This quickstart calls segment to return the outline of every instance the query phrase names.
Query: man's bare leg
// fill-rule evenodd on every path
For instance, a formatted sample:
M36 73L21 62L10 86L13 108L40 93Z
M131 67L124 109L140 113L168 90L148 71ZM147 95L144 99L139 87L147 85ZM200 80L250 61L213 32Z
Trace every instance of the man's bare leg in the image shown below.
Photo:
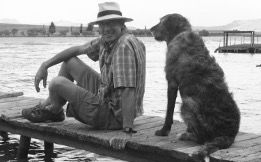
M75 99L75 95L77 87L78 86L73 83L73 81L79 81L82 75L88 66L82 62L79 58L75 57L67 61L62 63L58 76L58 77L53 78L49 86L49 95L47 99L41 104L48 109L49 109L54 113L59 113L62 109L63 105L65 105L66 101L73 102Z

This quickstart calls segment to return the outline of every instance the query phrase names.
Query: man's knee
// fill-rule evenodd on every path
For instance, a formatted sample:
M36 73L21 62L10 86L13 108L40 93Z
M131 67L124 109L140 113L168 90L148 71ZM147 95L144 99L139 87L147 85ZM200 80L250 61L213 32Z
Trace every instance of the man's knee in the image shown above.
M72 80L76 80L78 82L81 77L82 77L83 73L87 72L90 73L88 72L93 72L94 70L77 57L73 57L68 60L64 62L63 61L62 67L66 72L68 74L74 79Z
M65 82L68 82L66 78L60 76L56 76L58 77L53 78L49 84L49 91L58 91L63 88L65 87L63 87L65 84Z
M71 58L63 62L68 65L75 64L81 60L77 57L71 57Z
M75 63L76 65L79 60L79 58L75 57L73 57L63 62L61 66L63 66L61 67L67 70L67 71L70 70L71 67L74 66L75 66Z

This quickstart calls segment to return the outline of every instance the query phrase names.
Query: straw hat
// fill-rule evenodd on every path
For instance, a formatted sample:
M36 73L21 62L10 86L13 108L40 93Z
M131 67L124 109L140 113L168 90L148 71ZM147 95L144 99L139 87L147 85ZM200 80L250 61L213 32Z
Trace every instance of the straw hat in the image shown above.
M133 21L133 19L125 17L123 17L121 12L120 9L119 5L115 2L104 2L106 3L102 3L98 4L99 8L99 12L97 16L97 20L89 23L93 25L95 24L99 24L99 22L110 20L124 20L126 22Z

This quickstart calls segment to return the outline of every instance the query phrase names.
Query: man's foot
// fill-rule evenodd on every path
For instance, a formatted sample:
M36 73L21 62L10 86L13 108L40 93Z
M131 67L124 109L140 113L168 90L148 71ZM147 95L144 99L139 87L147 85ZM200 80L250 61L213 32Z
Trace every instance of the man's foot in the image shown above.
M64 111L62 110L58 113L54 113L44 107L43 105L39 104L31 108L25 109L22 110L22 116L28 120L35 123L49 121L56 122L60 122L64 120L65 118Z

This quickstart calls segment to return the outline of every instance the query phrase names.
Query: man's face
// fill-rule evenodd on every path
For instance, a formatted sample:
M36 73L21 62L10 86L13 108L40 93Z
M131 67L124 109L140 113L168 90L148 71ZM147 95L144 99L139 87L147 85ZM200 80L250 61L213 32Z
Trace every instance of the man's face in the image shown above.
M97 25L99 25L99 31L101 35L103 40L106 42L111 42L117 39L121 34L122 29L123 27L123 23L119 21L115 20L108 20L110 21L105 21L101 22Z

